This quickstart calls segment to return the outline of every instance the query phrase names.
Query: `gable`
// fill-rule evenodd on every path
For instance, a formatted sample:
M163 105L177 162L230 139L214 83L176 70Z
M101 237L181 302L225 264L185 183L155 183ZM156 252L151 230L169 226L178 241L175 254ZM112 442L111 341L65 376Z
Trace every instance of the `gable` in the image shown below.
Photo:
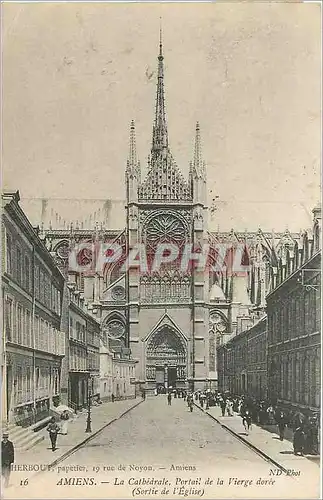
M189 186L184 177L178 168L171 154L169 152L166 157L159 156L154 161L144 181L139 188L139 200L156 201L170 200L179 201L177 200L187 201L191 201L192 198Z

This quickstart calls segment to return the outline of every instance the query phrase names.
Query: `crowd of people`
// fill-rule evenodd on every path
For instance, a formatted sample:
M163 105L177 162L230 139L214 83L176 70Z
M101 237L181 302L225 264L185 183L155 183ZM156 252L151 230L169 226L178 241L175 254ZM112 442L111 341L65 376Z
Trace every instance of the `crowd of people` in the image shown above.
M242 420L242 424L247 435L252 429L252 423L263 427L276 426L281 441L285 440L285 434L288 429L293 432L293 445L295 455L304 455L308 454L315 455L319 454L320 419L319 415L308 412L302 412L298 410L289 410L281 405L272 403L272 402L242 395L233 395L228 392L223 393L209 390L192 392L179 389L168 390L167 397L168 405L171 405L172 398L183 398L186 402L191 411L193 411L193 402L200 405L202 409L208 409L212 406L220 406L222 417L227 416L241 415ZM161 391L155 391L156 396Z
M314 455L319 454L319 430L320 422L319 415L308 412L288 409L282 405L274 404L270 401L262 400L246 396L234 395L227 393L205 391L204 394L208 400L208 406L216 404L221 407L222 415L232 416L234 413L239 414L242 418L243 425L247 433L252 429L252 423L265 427L274 425L277 426L280 440L284 441L286 430L289 429L293 432L293 445L295 454L310 454Z

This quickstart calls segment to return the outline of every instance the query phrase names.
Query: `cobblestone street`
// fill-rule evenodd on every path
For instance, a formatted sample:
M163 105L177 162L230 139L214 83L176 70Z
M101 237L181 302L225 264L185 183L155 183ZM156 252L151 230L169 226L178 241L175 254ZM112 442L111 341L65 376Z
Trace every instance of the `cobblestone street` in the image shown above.
M192 414L183 399L173 399L170 407L165 396L150 398L106 428L56 467L54 471L41 474L32 479L27 487L9 489L5 498L41 497L41 492L51 487L52 498L79 497L82 487L82 496L89 498L102 498L110 496L116 498L155 498L160 496L164 487L169 492L162 495L177 498L184 496L196 498L202 496L206 498L258 498L290 498L292 489L294 498L317 498L318 479L314 476L288 477L273 465L266 461L205 414L195 407ZM270 469L274 469L278 475L270 475Z

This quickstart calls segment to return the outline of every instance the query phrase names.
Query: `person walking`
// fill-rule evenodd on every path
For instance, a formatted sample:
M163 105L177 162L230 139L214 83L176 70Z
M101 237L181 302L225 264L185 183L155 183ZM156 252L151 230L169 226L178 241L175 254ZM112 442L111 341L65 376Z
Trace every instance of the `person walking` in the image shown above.
M268 423L269 425L273 425L275 421L275 413L274 409L272 405L270 405L267 409L267 417Z
M228 398L226 403L226 407L227 415L229 416L233 416L233 404L232 400Z
M172 401L172 396L170 392L169 392L167 396L168 405L170 406Z
M251 414L249 410L246 410L243 415L242 420L245 431L248 436L248 434L252 427L252 418Z
M299 455L304 456L305 435L302 424L295 430L293 438L293 444L294 454L296 455L301 454Z
M1 454L2 458L1 461L2 469L1 469L4 480L4 487L9 487L9 482L11 470L11 466L14 461L14 447L13 443L9 439L9 433L4 431L3 438L1 444Z
M225 400L221 398L220 403L220 404L222 415L223 418L225 416L226 404Z
M59 428L58 424L57 424L54 416L53 416L47 428L48 433L49 431L50 442L51 440L52 451L54 452L56 449L57 436L60 429Z
M286 425L286 420L284 412L281 411L278 416L277 419L279 434L281 442L282 441L284 440L284 437Z
M64 410L61 415L61 417L60 417L62 422L61 427L61 434L63 435L67 435L68 430L68 426L69 414L67 410Z

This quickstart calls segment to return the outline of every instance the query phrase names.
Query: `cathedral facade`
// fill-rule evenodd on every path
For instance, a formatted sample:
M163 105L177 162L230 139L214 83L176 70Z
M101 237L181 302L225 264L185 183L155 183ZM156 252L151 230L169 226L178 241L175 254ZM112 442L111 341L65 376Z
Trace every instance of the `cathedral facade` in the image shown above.
M203 388L211 368L206 354L209 350L208 274L207 270L182 269L180 258L154 269L154 260L158 252L169 252L171 248L181 257L185 248L201 246L207 241L206 222L206 177L205 166L201 157L199 124L196 128L195 150L188 181L184 178L173 157L170 149L165 110L164 91L164 74L162 44L159 46L156 106L147 176L141 181L140 165L136 156L134 123L131 124L130 151L126 172L127 198L127 222L126 239L129 250L137 245L146 250L147 262L146 270L139 267L130 269L125 277L126 295L128 306L128 325L129 343L133 356L139 360L138 367L139 378L144 381L148 390L162 385L166 387L186 387L187 383Z
M164 92L164 60L162 42L159 44L156 103L147 175L143 178L136 150L135 123L131 122L129 151L125 174L126 184L126 227L119 231L109 229L109 221L101 220L88 226L75 221L67 227L65 223L61 227L46 223L41 230L47 246L68 280L79 291L87 306L101 322L102 342L122 357L131 355L136 362L135 382L150 391L162 387L205 389L217 387L216 346L239 330L247 328L264 313L265 302L279 254L285 247L294 243L298 236L289 232L274 234L259 230L252 233L231 231L226 233L208 232L207 181L207 169L202 157L200 125L196 124L194 149L187 179L183 176L171 152L166 116ZM82 273L69 268L68 255L81 242L97 245L112 243L122 248L122 257L116 262L107 263L102 269L98 268ZM227 249L244 248L243 256L246 272L234 272L227 258ZM196 255L206 248L212 248L204 265L195 265ZM139 248L139 265L133 256L129 266L129 255ZM163 264L156 266L156 254ZM47 201L42 207L48 208Z

